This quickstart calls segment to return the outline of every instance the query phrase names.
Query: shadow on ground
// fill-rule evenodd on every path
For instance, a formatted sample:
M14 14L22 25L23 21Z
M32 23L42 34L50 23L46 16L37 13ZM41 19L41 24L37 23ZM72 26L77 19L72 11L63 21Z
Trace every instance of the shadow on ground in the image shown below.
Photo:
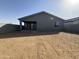
M72 31L74 32L70 31L63 31L66 33L74 34L79 35L79 32L76 32Z
M9 38L10 38L23 37L34 36L47 35L58 34L60 32L52 32L40 33L32 32L34 33L30 32L14 32L16 33L12 33L0 34L0 39Z

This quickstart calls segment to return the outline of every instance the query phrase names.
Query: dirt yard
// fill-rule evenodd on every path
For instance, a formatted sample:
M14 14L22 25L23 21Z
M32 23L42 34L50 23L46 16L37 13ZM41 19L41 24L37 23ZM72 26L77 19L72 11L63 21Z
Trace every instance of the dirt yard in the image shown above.
M57 33L59 34L44 35L30 36L16 37L7 37L3 35L3 38L1 35L0 42L0 59L79 59L79 35L66 33ZM17 35L21 35L23 34L19 34ZM11 33L10 35L12 36Z

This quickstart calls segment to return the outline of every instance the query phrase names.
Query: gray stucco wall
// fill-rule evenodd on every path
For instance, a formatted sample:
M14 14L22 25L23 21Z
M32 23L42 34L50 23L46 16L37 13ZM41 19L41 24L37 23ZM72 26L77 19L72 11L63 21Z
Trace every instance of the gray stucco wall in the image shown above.
M19 31L19 26L17 25L10 24L6 24L0 27L0 34L3 33L7 33Z
M46 14L40 14L33 16L24 18L24 19L21 20L24 21L36 21L37 23L37 31L40 32L49 32L58 31L62 31L64 26L64 21L62 19L55 16L53 16ZM59 22L59 27L55 27L54 24L55 26L55 22Z

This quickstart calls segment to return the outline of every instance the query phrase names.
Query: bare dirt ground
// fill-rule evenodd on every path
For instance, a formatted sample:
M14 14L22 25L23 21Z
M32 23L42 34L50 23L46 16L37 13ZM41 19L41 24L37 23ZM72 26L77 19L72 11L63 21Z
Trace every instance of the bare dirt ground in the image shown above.
M62 33L47 35L30 36L18 37L14 37L10 38L12 37L8 38L10 37L6 38L0 38L0 59L79 59L79 35L74 34L64 33L62 31ZM21 35L23 34L18 34Z

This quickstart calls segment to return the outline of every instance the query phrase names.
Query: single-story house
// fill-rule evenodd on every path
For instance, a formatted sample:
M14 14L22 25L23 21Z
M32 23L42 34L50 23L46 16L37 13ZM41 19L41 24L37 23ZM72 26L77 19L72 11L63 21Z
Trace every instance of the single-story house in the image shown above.
M78 32L79 34L79 17L75 17L77 18L74 18L66 20L65 19L64 26L65 31L72 32Z
M79 33L79 17L74 18L66 20L65 20L61 18L46 12L42 11L43 12L39 12L28 16L22 17L18 19L20 24L21 25L9 24L0 23L0 33L6 33L19 31L32 32L58 32L63 31L72 32Z
M44 12L40 12L27 16L23 17L18 19L20 23L20 30L23 31L33 31L36 32L34 31L39 32L51 32L58 31L62 31L64 27L64 20L61 18L56 16L43 11Z
M0 34L3 33L7 33L19 31L19 25L11 24L0 23Z

